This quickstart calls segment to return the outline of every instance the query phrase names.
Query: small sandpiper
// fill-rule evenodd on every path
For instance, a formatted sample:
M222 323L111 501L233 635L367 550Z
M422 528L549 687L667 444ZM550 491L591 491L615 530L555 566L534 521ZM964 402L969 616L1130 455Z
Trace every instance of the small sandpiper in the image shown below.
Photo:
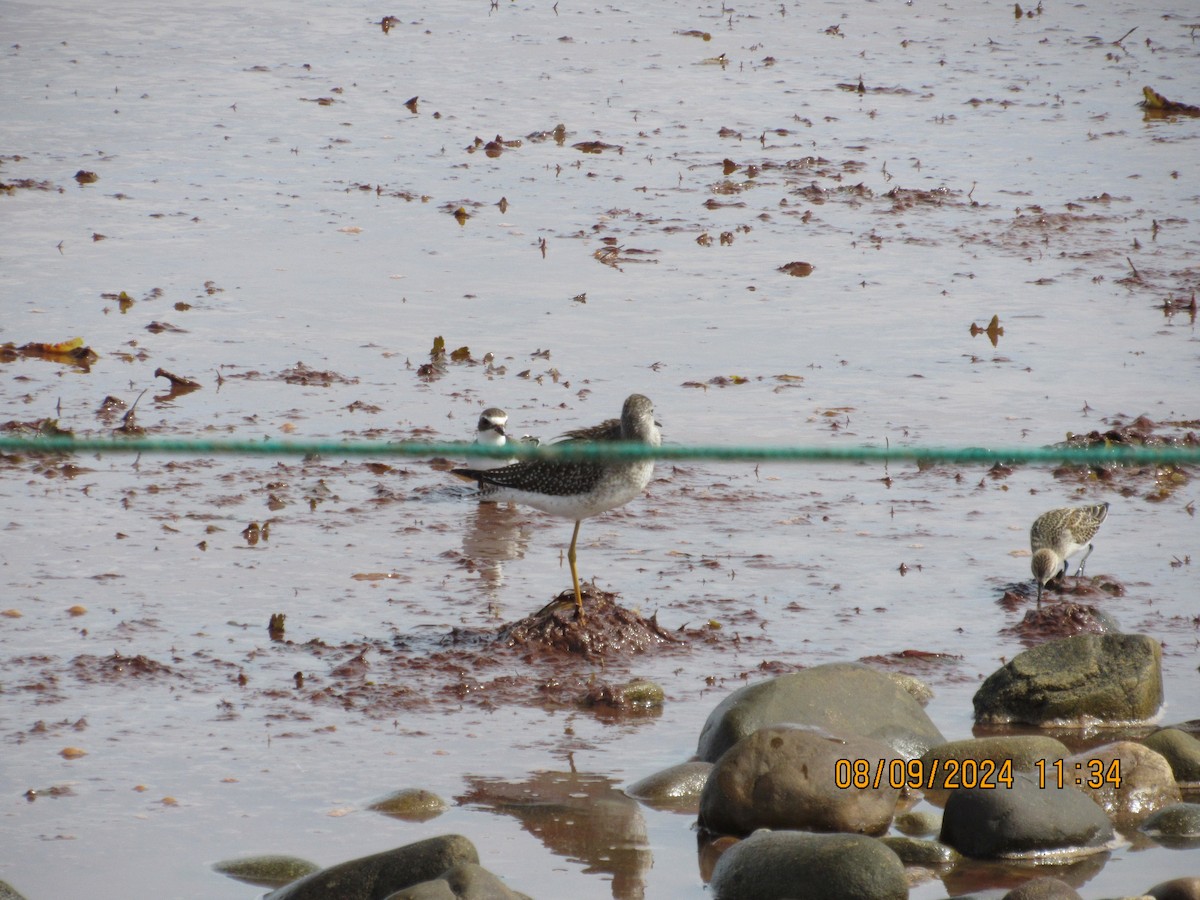
M1076 573L1076 577L1082 575L1086 561L1093 549L1091 541L1106 518L1109 510L1109 502L1100 504L1051 510L1039 516L1033 523L1030 533L1032 556L1031 567L1037 586L1037 600L1039 610L1044 585L1060 575L1065 576L1068 569L1068 559L1081 551L1085 551Z
M506 445L507 439L505 429L508 419L507 411L499 408L493 407L483 410L478 421L475 443L484 447L502 447ZM481 470L496 468L512 463L511 461L493 457L479 458L474 467Z
M510 439L506 430L508 415L504 409L493 407L483 411L479 419L474 443L487 447L504 447L511 443L516 443L537 446L540 442L539 438L529 435L524 435L518 439ZM485 457L473 462L473 468L480 470L487 470L512 464L516 459L508 458Z
M625 505L643 492L653 474L654 460L624 461L524 461L489 470L480 467L453 469L453 475L478 482L480 499L522 503L553 515L574 520L574 529L567 556L570 567L578 616L582 621L584 612L576 564L576 545L582 519ZM599 425L565 432L564 442L628 441L661 446L661 433L654 419L652 402L643 395L633 394L625 400L620 419L607 420Z

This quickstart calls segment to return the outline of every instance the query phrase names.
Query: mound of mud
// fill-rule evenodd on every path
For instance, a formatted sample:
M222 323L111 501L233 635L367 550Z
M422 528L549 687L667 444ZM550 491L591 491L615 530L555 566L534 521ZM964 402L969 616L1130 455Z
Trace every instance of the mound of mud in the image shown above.
M616 595L602 591L593 584L583 584L581 589L584 605L584 618L580 618L576 610L573 590L564 591L549 604L533 614L501 627L496 637L497 644L533 655L540 652L563 653L593 658L636 654L668 644L683 644L685 640L668 632L656 622L656 614L648 619L616 603Z
M1095 601L1126 595L1125 586L1111 575L1061 577L1048 583L1041 608L1027 609L1021 621L1002 629L1002 633L1015 635L1026 645L1086 633L1102 634L1120 632L1120 626L1111 615L1094 605ZM999 601L1006 609L1014 611L1033 602L1034 589L1030 581L1008 585Z

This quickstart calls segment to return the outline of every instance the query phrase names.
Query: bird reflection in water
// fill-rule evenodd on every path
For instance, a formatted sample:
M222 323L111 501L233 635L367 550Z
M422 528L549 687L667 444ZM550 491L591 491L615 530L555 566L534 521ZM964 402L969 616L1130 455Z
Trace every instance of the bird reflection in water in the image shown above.
M489 610L498 615L495 605L496 596L503 582L503 566L505 562L523 558L529 541L528 520L515 505L506 503L480 502L472 505L465 523L462 545L464 556L473 563L482 580L489 599Z
M641 900L645 895L645 877L653 862L645 822L639 803L623 793L616 780L600 775L572 771L536 772L521 782L478 776L467 776L468 793L455 799L458 803L512 816L519 821L523 829L536 837L554 854L584 864L586 873L610 874L612 896L617 900Z

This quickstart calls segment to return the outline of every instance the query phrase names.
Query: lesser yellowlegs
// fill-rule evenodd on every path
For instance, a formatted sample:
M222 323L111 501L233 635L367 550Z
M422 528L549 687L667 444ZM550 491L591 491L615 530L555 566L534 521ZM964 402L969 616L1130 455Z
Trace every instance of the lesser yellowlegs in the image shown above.
M520 462L494 469L469 468L453 469L455 475L478 482L481 499L522 503L553 515L574 520L574 529L567 556L570 567L578 616L583 619L583 606L576 564L576 544L582 520L624 505L640 495L648 484L654 468L653 460L609 461L576 461L566 462L534 460ZM661 445L661 433L654 419L652 402L643 395L633 394L625 400L620 419L607 420L599 425L564 433L565 441L630 441L656 446Z
M1068 567L1068 559L1081 551L1085 551L1076 573L1077 577L1083 574L1085 563L1093 548L1091 541L1108 514L1109 502L1100 504L1051 510L1039 516L1033 523L1030 533L1032 556L1031 567L1037 586L1037 599L1039 609L1044 585L1060 574L1066 575Z

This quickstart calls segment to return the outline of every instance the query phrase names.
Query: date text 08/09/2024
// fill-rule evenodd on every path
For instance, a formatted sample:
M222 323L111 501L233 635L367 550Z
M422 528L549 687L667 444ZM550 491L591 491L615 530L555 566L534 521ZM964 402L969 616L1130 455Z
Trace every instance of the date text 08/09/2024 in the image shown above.
M916 790L971 788L990 789L1011 788L1013 784L1013 760L973 759L949 759L943 760L861 759L838 759L835 763L835 786L839 789L877 789L885 787ZM1040 788L1072 786L1081 788L1100 789L1107 785L1119 789L1121 782L1120 759L1105 760L1093 758L1080 760L1046 759L1034 761L1033 772Z

